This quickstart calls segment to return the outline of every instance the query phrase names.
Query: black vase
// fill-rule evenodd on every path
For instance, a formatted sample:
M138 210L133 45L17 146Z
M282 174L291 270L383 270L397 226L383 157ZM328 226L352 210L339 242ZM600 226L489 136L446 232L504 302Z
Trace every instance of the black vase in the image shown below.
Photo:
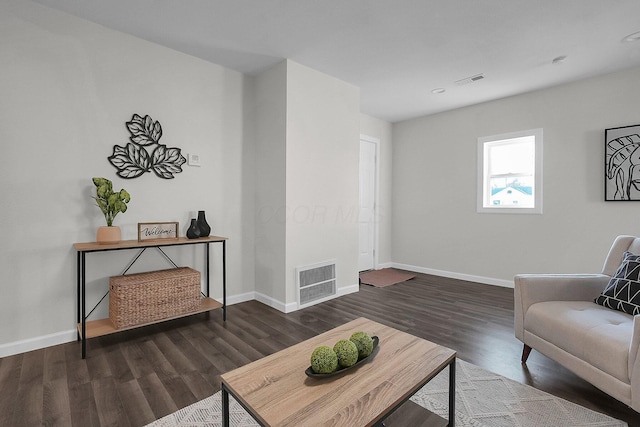
M190 225L186 233L187 238L192 239L198 238L201 237L201 232L196 219L194 217L191 221Z
M211 228L207 222L205 216L205 211L198 211L197 223L200 233L200 237L206 237L210 235L211 229Z

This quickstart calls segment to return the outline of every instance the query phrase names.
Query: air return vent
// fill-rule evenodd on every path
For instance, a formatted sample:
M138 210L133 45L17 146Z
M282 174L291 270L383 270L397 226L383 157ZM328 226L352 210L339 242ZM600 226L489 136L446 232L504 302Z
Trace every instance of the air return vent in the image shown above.
M485 78L483 74L478 74L473 76L462 79L455 82L456 85L465 85L471 83L476 82Z
M327 300L336 295L336 260L327 261L307 266L296 267L296 277L298 292L298 304L299 308L311 305Z

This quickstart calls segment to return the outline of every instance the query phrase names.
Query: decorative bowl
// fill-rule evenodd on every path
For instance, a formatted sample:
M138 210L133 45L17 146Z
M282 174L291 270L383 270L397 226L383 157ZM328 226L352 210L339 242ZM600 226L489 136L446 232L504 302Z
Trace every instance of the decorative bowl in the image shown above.
M310 377L317 378L325 378L335 376L341 374L369 361L376 355L378 349L379 339L376 335L372 337L373 343L373 348L372 353L368 356L358 360L354 365L344 368L342 368L330 373L324 374L315 373L310 365L305 371L305 374Z

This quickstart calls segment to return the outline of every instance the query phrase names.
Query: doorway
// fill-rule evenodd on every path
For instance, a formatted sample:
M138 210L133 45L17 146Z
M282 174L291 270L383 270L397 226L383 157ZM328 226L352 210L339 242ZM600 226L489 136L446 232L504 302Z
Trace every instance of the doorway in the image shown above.
M359 255L358 259L359 271L363 271L375 269L376 265L377 225L377 188L379 148L379 140L361 135L360 142L359 187Z

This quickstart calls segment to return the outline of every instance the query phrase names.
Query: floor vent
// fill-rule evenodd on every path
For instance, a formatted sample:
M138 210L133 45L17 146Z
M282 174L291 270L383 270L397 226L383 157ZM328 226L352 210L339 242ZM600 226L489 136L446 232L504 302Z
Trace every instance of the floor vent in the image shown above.
M296 274L298 294L298 309L321 302L336 296L336 260L331 260L312 265L299 267L296 268Z

